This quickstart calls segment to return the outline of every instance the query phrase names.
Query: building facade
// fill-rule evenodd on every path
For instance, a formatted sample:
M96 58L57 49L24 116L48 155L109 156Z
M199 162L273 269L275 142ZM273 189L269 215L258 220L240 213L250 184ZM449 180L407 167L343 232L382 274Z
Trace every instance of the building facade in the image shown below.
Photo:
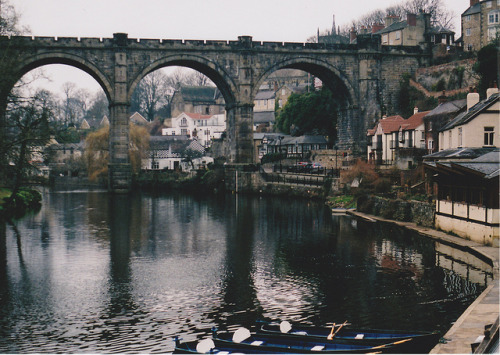
M184 136L198 140L202 146L209 147L213 139L220 139L222 134L226 129L226 120L224 114L212 115L207 115L196 113L191 113L183 112L172 120L172 127L162 129L162 136Z
M464 49L466 51L478 51L500 35L500 0L470 0L470 6L461 16L462 38Z

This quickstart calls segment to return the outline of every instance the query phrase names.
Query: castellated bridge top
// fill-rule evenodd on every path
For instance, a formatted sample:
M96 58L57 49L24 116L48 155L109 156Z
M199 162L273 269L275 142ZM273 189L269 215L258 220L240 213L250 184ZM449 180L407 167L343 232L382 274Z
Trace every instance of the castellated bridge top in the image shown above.
M110 105L110 187L128 186L128 122L130 101L133 91L143 77L158 69L169 66L184 66L197 70L211 79L221 92L226 102L228 151L226 155L231 163L253 163L253 102L262 82L274 71L287 68L303 70L318 78L334 92L338 108L337 117L337 140L339 147L348 147L360 151L364 150L366 132L382 114L392 114L397 106L397 93L402 75L406 73L412 74L420 67L426 66L430 59L430 52L419 46L383 46L378 35L359 35L355 44L300 43L253 41L252 36L241 36L236 40L132 39L125 33L115 33L112 38L34 37L24 36L0 37L0 56L10 59L9 73L3 76L8 82L0 87L0 100L5 101L8 93L19 79L30 70L49 64L63 64L76 67L90 74L102 86Z

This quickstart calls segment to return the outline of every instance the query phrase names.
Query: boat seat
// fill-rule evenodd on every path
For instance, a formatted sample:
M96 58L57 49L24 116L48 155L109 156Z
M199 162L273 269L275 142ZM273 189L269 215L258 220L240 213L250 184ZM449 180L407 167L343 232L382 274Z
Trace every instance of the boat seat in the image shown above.
M355 337L355 339L359 340L364 338L364 334L357 334Z
M258 346L259 346L263 344L263 341L260 341L256 340L254 341L249 345Z
M296 331L291 334L296 335L298 335L305 336L309 334L305 331Z
M322 345L317 345L312 348L311 347L311 351L322 351L325 347Z

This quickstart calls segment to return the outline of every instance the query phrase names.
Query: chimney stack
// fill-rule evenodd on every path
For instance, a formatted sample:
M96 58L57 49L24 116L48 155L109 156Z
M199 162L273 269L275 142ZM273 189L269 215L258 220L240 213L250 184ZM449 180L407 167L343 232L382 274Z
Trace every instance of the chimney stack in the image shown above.
M413 27L415 27L417 22L417 18L416 14L408 13L407 14L407 22L408 26Z
M470 7L471 7L477 4L478 2L479 4L479 0L470 0Z
M487 99L492 95L499 92L499 89L495 87L491 88L488 88L486 92L486 95Z
M414 113L412 114L415 114L419 112L419 111L418 107L414 107Z
M350 31L350 43L353 43L355 39L356 41L357 36L356 31L354 27L352 27Z
M445 90L443 90L442 93L443 94L438 97L438 104L441 104L447 102L447 98L445 92Z
M480 99L479 93L471 92L467 95L467 111L469 111L472 107L478 103L479 103Z
M380 23L374 23L372 26L372 33L375 33L383 29L384 29L384 25Z

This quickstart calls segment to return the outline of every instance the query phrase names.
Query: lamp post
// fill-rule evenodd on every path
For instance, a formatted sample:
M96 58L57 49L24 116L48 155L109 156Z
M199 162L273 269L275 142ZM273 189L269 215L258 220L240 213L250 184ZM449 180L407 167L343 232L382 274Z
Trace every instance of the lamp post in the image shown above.
M335 157L336 155L335 163L336 161L335 168L335 173L338 178L338 169L337 165L338 153L337 154L338 147L339 146L335 145Z
M282 171L282 151L281 144L283 136L279 136L279 152L280 168L280 174Z

